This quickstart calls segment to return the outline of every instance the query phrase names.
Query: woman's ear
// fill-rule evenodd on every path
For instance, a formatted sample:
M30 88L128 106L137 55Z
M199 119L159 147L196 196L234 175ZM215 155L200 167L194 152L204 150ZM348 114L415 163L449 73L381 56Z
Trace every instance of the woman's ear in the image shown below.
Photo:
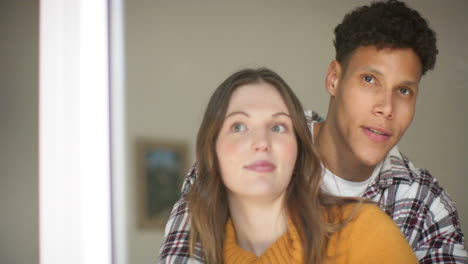
M325 85L326 88L330 96L335 96L337 92L338 85L341 77L341 70L342 70L341 66L339 62L335 60L334 60L329 64L326 76Z

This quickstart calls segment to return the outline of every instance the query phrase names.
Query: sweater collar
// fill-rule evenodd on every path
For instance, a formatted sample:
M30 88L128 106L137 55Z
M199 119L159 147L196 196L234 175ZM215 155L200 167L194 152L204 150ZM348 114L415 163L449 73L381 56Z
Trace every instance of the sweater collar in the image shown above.
M230 218L227 222L225 229L224 256L224 263L228 264L233 263L282 263L291 264L302 263L302 257L303 253L299 235L291 220L288 220L288 230L260 256L258 256L241 248L238 244L236 240L235 228Z

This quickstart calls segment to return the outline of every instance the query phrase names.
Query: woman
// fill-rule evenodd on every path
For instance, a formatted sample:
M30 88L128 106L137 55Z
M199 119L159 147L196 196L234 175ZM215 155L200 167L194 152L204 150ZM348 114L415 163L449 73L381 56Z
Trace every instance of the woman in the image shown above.
M205 259L200 261L209 263L417 263L416 257L394 223L377 206L361 203L357 200L340 198L324 194L320 187L321 166L313 145L300 102L280 76L268 69L246 69L233 74L218 87L210 100L197 136L196 151L199 176L189 193L188 199L191 216L190 250L203 250Z

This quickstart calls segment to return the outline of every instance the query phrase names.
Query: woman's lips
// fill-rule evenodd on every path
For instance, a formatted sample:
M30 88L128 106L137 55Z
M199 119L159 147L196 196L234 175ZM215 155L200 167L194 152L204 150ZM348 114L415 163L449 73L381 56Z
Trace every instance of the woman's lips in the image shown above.
M247 165L243 168L257 172L264 173L266 173L274 171L276 168L276 166L272 163L268 161L262 160L261 161L257 161L248 165Z

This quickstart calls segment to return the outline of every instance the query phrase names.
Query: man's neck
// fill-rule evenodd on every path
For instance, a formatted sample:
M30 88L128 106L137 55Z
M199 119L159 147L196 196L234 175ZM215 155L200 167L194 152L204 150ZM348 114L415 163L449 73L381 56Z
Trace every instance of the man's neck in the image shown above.
M258 256L262 255L265 251L287 231L287 215L285 212L283 204L283 199L272 204L268 203L257 203L253 201L244 201L229 199L229 205L231 217L235 228L237 242L240 247Z
M347 152L346 147L340 145L337 140L330 125L327 121L320 123L315 123L314 128L314 141L321 159L322 165L334 174L339 177L349 181L359 182L367 180L371 176L375 166L370 167L362 164L348 151Z

